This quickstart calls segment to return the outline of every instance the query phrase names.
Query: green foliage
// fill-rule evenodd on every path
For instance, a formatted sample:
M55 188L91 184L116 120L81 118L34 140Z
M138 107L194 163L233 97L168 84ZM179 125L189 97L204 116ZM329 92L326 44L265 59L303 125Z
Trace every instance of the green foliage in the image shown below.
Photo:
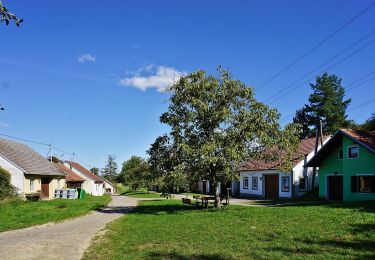
M17 196L16 188L11 185L11 174L6 170L1 167L0 168L0 200L2 200L8 198L12 198Z
M358 127L362 130L373 131L375 131L375 113L373 113L370 118L369 118L361 125Z
M112 155L108 155L108 158L107 163L103 170L102 169L103 177L105 178L111 182L114 182L117 178L118 173L117 172L117 164L115 161L115 157Z
M79 216L89 213L90 211L99 209L107 205L111 200L111 196L107 195L101 196L92 196L88 195L84 200L62 200L58 199L47 201L40 201L34 202L18 200L0 202L0 232L4 231L22 228L52 222L62 221L62 220Z
M120 174L118 180L130 186L132 190L137 190L140 188L147 188L148 190L152 189L154 176L151 175L149 171L149 164L143 158L136 156L132 156L131 158L123 163L122 169Z
M63 163L58 157L54 156L51 157L51 156L47 158L49 162L50 161L51 161L52 158L52 162L55 163Z
M8 9L3 6L1 0L0 3L0 22L1 22L5 21L6 25L10 25L9 24L12 19L15 23L18 28L20 24L20 23L24 22L22 21L24 20L17 17L17 16L9 12Z
M170 134L158 138L149 151L152 172L165 176L185 174L190 181L209 180L215 188L219 183L226 183L238 178L237 167L242 161L261 155L264 150L271 147L287 147L293 151L297 146L295 139L296 134L290 135L291 130L298 131L294 125L289 126L286 132L281 131L278 122L280 116L278 112L255 99L253 88L245 86L242 82L232 79L230 73L226 70L219 68L217 78L202 71L198 71L184 77L170 87L171 95L168 111L161 116L160 121L170 126L171 130ZM286 163L291 160L285 155L280 159L277 153L272 154L267 153L265 157L281 160Z
M92 167L90 170L91 172L98 176L99 174L99 168L95 167Z
M180 200L144 201L132 212L108 225L108 231L102 236L94 241L84 255L84 259L308 259L374 259L375 255L374 247L375 241L375 206L374 202L347 204L312 205L298 206L268 207L244 207L231 205L228 209L220 211L214 210L197 210L191 206L183 205Z
M345 90L341 84L341 80L335 74L329 75L325 72L322 76L318 76L315 84L309 84L313 92L309 97L308 103L301 109L297 111L293 121L302 125L302 131L301 137L305 138L313 135L311 128L316 126L319 120L322 120L322 126L324 134L333 134L337 129L351 126L351 121L347 120L346 110L351 102L351 99L344 100L345 94Z

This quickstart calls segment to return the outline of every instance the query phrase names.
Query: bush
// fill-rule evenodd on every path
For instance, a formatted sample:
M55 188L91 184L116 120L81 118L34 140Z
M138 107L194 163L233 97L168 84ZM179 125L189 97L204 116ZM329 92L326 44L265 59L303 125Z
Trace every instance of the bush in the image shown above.
M6 198L10 198L18 196L17 195L16 188L12 186L10 182L11 178L11 177L10 173L6 170L0 167L0 200L2 200Z

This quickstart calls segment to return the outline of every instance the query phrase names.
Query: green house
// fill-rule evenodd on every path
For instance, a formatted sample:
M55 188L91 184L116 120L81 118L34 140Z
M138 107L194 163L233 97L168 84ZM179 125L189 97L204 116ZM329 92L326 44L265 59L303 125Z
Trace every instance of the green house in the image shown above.
M344 129L340 129L324 145L314 157L305 164L305 167L319 167L319 196L328 200L358 201L365 200L375 200L375 131L363 131Z

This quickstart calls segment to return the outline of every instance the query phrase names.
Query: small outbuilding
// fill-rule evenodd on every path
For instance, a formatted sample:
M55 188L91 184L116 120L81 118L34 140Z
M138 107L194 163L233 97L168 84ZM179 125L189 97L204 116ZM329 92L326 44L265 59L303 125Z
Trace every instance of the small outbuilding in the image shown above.
M375 131L364 131L345 129L339 129L333 136L311 160L305 164L305 168L314 167L319 167L319 196L328 200L349 201L375 200Z

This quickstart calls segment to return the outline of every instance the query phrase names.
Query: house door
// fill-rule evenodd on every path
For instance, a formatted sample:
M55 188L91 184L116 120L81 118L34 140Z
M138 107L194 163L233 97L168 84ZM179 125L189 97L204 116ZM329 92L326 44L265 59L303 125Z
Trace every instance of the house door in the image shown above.
M50 178L44 177L42 177L41 180L41 184L42 198L49 198L49 188Z
M335 200L342 201L343 199L343 176L328 176L328 199L331 200Z
M272 174L270 175L264 175L265 181L265 197L268 199L278 199L279 197L279 175L277 174Z

